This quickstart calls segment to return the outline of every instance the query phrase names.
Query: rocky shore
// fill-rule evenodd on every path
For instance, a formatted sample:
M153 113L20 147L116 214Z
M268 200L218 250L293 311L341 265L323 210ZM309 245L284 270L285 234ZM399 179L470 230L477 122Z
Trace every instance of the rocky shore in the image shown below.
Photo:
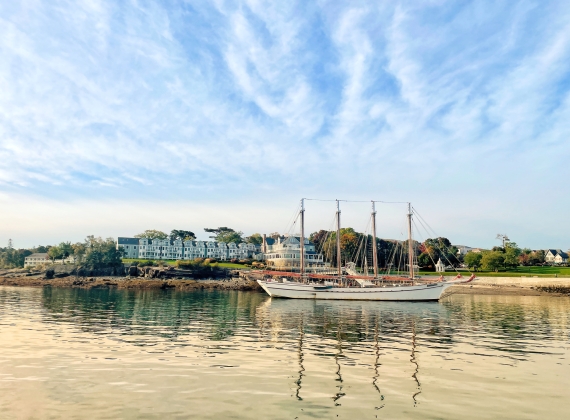
M255 291L261 290L256 281L255 276L243 271L228 271L218 272L216 278L193 278L194 274L191 270L179 270L172 267L132 267L118 268L86 273L71 267L57 267L51 271L39 272L20 269L6 270L0 270L0 286L52 287L101 288L136 289L172 289L186 291L205 289ZM489 283L481 279L468 284L456 285L449 288L444 296L455 294L535 296L547 296L570 297L570 287L565 284L553 282L548 283L548 279L536 280L536 285L518 284L516 280L509 284Z
M165 289L188 290L213 289L224 290L262 290L255 280L242 275L236 271L223 271L221 277L219 271L216 278L206 278L198 279L194 278L194 273L188 270L176 270L171 267L145 267L141 268L135 267L118 268L83 272L74 267L65 267L61 266L43 272L18 269L0 271L0 286L49 287L105 288L132 289ZM116 275L124 273L127 275Z
M205 289L232 290L261 290L259 286L255 281L240 277L241 278L191 280L177 280L145 279L122 277L94 277L80 278L70 277L49 279L28 277L0 277L0 286L48 287L104 288L133 289L173 289L187 291Z

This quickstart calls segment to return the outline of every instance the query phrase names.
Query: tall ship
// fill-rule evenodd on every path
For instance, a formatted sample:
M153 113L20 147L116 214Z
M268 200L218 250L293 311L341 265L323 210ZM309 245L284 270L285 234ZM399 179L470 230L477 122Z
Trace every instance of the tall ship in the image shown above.
M372 201L371 223L372 273L368 273L368 263L365 257L360 272L355 261L347 261L342 266L341 247L341 214L339 200L335 200L337 209L335 217L337 231L333 238L336 242L336 266L322 262L322 257L305 236L305 199L302 199L298 216L300 223L300 235L288 240L288 244L282 245L279 253L268 253L268 269L261 272L262 277L256 281L271 297L301 299L397 301L438 301L447 288L455 284L468 283L475 279L474 273L466 280L459 272L453 279L442 276L419 276L416 272L414 262L414 252L412 234L412 206L408 202L407 223L408 237L405 255L408 270L406 274L399 273L379 273L376 231L376 201ZM298 263L292 265L289 271L275 268L272 264L272 257L289 257Z

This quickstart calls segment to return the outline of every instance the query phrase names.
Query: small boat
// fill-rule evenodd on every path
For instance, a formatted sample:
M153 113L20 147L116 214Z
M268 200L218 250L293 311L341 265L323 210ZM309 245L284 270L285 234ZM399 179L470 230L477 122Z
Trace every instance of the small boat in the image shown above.
M262 272L263 278L256 281L272 297L300 299L347 300L398 301L438 301L447 288L455 284L468 283L475 279L474 273L466 280L459 273L454 279L446 279L442 276L438 277L419 277L414 274L412 235L412 208L408 202L408 255L409 277L378 275L377 254L373 251L373 260L374 276L360 276L354 268L341 267L340 236L340 215L339 200L337 200L336 226L337 230L336 240L338 266L336 274L325 274L307 273L305 268L304 199L301 199L300 215L300 269L298 273L266 270ZM375 204L372 200L372 249L376 250Z

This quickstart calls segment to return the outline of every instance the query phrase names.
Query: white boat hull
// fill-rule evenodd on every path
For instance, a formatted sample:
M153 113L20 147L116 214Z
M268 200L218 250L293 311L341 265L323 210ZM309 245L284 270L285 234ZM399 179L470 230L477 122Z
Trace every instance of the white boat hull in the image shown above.
M324 288L323 286L293 282L282 282L261 280L257 280L258 284L272 297L299 299L347 300L401 301L438 301L446 289L457 282L441 282L409 286L365 287L336 287Z

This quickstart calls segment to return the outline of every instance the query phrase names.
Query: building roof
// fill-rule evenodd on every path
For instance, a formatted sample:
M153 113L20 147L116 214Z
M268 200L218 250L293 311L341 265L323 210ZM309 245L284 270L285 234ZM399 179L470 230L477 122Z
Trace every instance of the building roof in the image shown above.
M117 242L120 245L138 245L139 243L139 238L132 238L122 237L118 237Z
M296 244L300 244L301 238L300 236L289 236L284 240L280 243L285 244L291 243ZM314 245L314 243L310 241L306 236L305 239L305 244Z
M556 250L557 254L561 256L562 258L567 259L568 259L568 254L560 250Z
M276 241L275 239L270 237L266 237L266 244L269 245L274 245Z
M34 253L30 255L24 258L40 258L49 259L48 254L46 253Z
M559 249L558 250L554 249L548 249L547 248L546 253L550 252L554 258L555 257L558 255L560 255L563 259L567 259L569 258L568 254L564 252Z

